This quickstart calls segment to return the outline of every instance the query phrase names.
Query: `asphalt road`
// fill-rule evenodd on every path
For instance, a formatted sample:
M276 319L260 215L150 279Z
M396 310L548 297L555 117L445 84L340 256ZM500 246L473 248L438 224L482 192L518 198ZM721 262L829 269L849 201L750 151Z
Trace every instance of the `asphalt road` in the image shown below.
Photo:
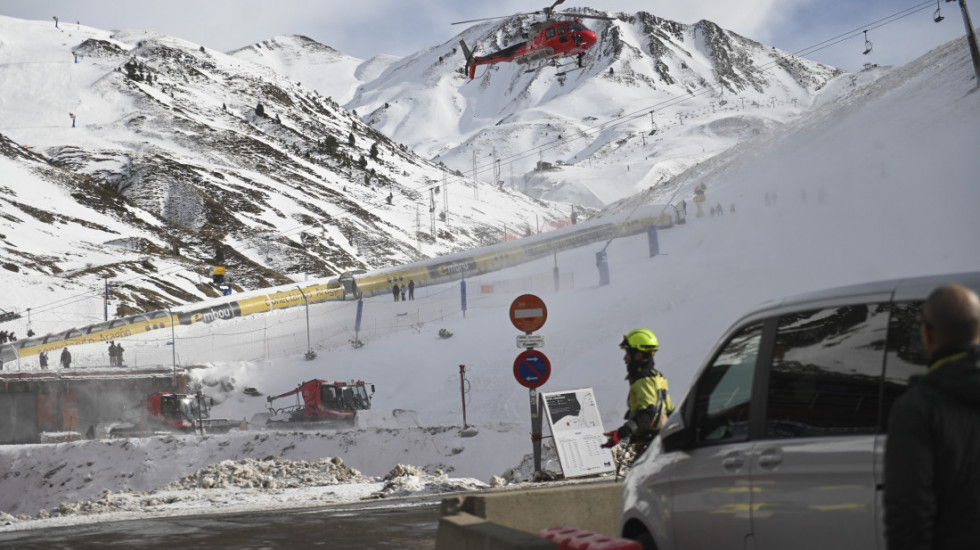
M401 503L397 507L381 502L361 503L300 510L278 510L237 514L157 518L0 533L0 550L125 548L160 549L186 548L190 550L214 549L282 549L297 550L307 548L387 550L434 550L439 516L439 499Z

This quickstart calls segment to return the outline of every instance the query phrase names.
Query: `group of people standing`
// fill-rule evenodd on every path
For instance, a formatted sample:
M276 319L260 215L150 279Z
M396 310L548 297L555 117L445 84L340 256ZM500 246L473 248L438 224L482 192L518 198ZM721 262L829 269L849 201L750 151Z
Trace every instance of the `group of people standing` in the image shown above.
M66 346L61 353L60 360L63 368L69 368L71 363L71 355ZM47 351L43 351L38 354L39 364L40 368L45 370L48 369L48 356Z
M392 290L394 301L406 301L406 290L407 292L407 300L414 300L414 293L415 285L414 280L410 279L408 283L400 286L397 282L393 284Z
M123 366L123 361L122 356L124 349L121 344L115 344L114 341L110 341L110 344L108 350L109 358L110 362L110 366L121 367Z
M110 341L108 353L109 355L110 366L123 367L123 356L124 349L121 344L117 344L113 341ZM66 345L61 352L59 360L62 368L71 368L72 356ZM48 355L46 351L41 351L38 356L40 369L48 369Z

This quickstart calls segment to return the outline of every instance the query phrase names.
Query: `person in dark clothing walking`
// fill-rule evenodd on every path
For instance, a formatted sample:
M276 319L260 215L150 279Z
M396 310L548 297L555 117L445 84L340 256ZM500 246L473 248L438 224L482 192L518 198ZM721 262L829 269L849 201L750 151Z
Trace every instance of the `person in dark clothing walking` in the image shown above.
M61 363L63 368L70 368L72 359L71 355L66 346L62 352L60 358Z
M392 288L393 297L396 302L399 300L400 291L399 284L395 283Z
M909 389L894 403L889 416L886 448L884 496L886 541L888 550L921 549L976 549L980 536L980 442L980 299L971 289L955 284L945 284L932 291L922 306L920 334L930 361L928 373L912 381Z
M608 439L602 446L608 448L618 445L620 441L629 438L631 444L638 457L656 436L667 417L675 409L668 394L668 384L662 374L654 368L654 356L659 348L658 340L652 331L643 328L630 331L624 338L619 347L625 351L624 361L627 368L627 379L630 383L628 397L628 410L625 416L626 421L619 429L605 433Z
M48 358L46 350L39 353L39 360L40 368L43 369L47 369L48 367Z
M413 279L409 279L411 280L408 283L408 299L410 300L414 300L414 294L415 284Z

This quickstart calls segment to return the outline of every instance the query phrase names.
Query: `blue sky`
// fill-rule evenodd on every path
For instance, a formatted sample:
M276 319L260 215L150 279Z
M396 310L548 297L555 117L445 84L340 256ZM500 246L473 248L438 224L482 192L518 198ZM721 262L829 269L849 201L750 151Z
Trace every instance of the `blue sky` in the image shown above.
M450 22L542 9L546 3L510 0L492 2L460 2L456 0L360 0L355 3L342 3L335 0L314 3L301 0L171 0L167 2L135 2L127 0L5 0L0 7L1 15L47 21L56 14L62 22L76 22L102 29L145 29L163 32L225 52L282 34L303 34L352 56L366 59L378 54L405 55L449 40L463 29ZM689 25L704 18L762 43L793 52L856 29L905 9L924 4L921 0L738 0L645 1L635 0L568 0L557 9L585 7L631 14L642 10ZM868 36L875 46L871 54L863 55L863 36L804 56L855 72L868 62L883 65L906 63L938 45L963 35L964 25L957 3L939 2L945 20L938 24L931 21L936 3L897 22L871 31ZM980 16L980 0L968 0L974 18Z

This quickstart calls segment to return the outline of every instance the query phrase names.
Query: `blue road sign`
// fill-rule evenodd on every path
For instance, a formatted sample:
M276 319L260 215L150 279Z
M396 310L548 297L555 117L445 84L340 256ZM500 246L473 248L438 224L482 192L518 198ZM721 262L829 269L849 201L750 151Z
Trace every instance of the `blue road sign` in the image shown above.
M544 384L550 376L551 365L548 359L541 351L530 349L519 354L514 363L514 375L516 380L523 386L530 388L536 388Z

